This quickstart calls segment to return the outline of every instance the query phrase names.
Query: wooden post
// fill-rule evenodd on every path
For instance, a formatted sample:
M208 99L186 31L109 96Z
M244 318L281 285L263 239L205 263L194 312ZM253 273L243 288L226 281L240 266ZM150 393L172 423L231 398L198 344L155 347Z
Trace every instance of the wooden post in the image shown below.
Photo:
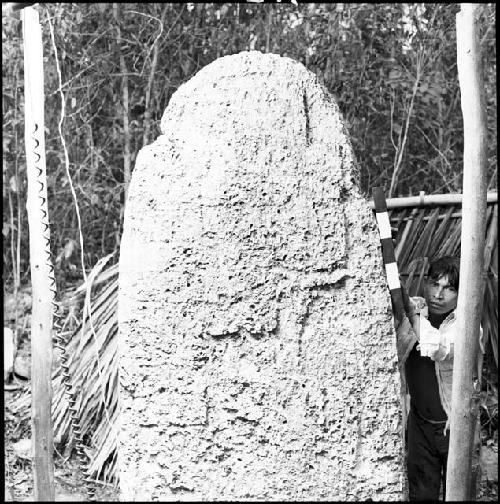
M447 470L446 499L456 501L475 500L475 489L472 483L472 464L474 433L477 420L480 386L477 369L478 345L483 293L483 268L486 216L486 126L481 59L477 22L478 4L461 4L461 10L456 16L458 72L461 92L461 103L464 127L464 161L460 277L460 286L457 304L457 330L455 342L449 452Z
M418 207L442 205L462 205L462 194L458 193L459 194L434 194L428 195L422 194L418 196L391 198L386 198L386 205L388 209L411 207ZM489 192L487 195L487 203L496 203L498 200L498 196L497 192ZM372 210L376 208L373 200L370 202Z
M38 13L32 6L22 10L24 57L25 112L25 136L28 190L27 202L32 290L31 353L31 417L34 478L34 501L55 501L53 453L53 434L51 414L52 390L51 376L52 360L52 294L49 281L50 263L47 197L44 128L44 90L42 37Z

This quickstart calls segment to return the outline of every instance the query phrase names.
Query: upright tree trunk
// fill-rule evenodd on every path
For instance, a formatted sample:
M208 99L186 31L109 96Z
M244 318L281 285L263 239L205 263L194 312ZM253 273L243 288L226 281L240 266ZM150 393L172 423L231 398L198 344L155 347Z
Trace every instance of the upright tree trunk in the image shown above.
M126 203L131 174L131 150L130 146L131 140L129 121L129 98L128 75L127 69L123 52L121 46L121 31L119 21L118 3L113 3L113 14L116 22L117 32L117 42L120 64L120 69L122 76L122 98L123 134L124 138L123 142L124 174L124 203Z
M464 163L460 276L461 276L457 310L458 316L458 326L454 362L449 455L448 459L446 500L470 500L476 498L471 476L475 425L477 421L480 386L477 367L478 345L482 303L483 265L486 216L486 125L481 64L481 57L477 21L478 6L474 4L463 4L456 18L457 32L457 59L461 93L461 102L464 124Z
M150 69L150 73L147 85L145 97L144 127L143 136L143 148L149 142L149 138L151 127L151 97L153 86L155 73L157 68L160 39L163 32L163 26L169 4L165 4L162 11L160 22L160 34L155 39L153 46L153 56Z
M48 222L46 171L45 166L43 56L41 31L38 14L31 6L23 10L23 21L25 96L25 136L28 183L28 193L27 208L28 212L32 290L32 316L31 349L32 361L31 382L32 400L31 411L34 464L34 501L55 501L53 455L53 436L51 414L52 386L51 381L52 355L52 342L51 338L52 326L52 294L49 281L50 263L50 254L47 259L49 233Z

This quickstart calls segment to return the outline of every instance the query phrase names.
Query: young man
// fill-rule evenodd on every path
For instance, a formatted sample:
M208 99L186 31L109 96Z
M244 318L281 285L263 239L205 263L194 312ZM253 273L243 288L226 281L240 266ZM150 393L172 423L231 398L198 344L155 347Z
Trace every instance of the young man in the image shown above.
M424 288L424 298L415 297L407 302L407 314L412 326L407 321L398 328L398 351L404 371L402 380L406 382L406 390L410 397L410 408L407 424L407 468L410 500L438 500L441 481L443 481L443 500L446 493L446 475L449 440L449 419L451 407L452 374L453 370L453 351L456 327L456 309L459 284L459 258L445 256L431 262Z

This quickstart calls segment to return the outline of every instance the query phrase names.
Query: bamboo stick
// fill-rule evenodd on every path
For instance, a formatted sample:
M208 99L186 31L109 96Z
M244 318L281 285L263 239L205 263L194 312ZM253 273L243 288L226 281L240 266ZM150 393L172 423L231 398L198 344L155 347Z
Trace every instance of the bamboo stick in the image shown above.
M24 57L25 99L25 137L28 186L27 207L28 213L32 291L31 356L31 412L34 483L34 501L55 502L53 451L53 435L51 413L52 389L51 377L52 359L52 293L50 289L50 251L47 247L48 232L48 218L44 126L44 94L42 37L38 13L33 7L27 7L22 12Z
M486 122L484 100L484 86L481 67L481 52L478 30L478 6L474 4L461 4L461 10L456 16L457 44L457 63L461 94L461 104L464 127L464 162L460 274L461 278L457 304L457 327L454 351L454 361L450 424L450 439L447 469L446 500L462 501L475 499L475 490L472 477L474 432L477 422L480 385L476 368L479 346L479 336L482 302L482 275L486 220Z
M450 214L448 218L461 218L462 216L462 212L460 211L458 212L454 212ZM401 219L402 222L406 222L411 221L415 219L415 217L409 216L410 217L405 217ZM441 214L435 219L438 220L443 220L447 218L447 214ZM433 217L429 216L424 216L422 220L424 221L428 221ZM396 217L390 217L391 222L394 222L395 218Z
M425 206L444 205L461 205L463 197L461 193L455 194L446 194L426 195L395 198L389 198L386 200L388 209ZM488 192L486 195L486 202L489 204L498 203L498 197L497 192ZM370 203L372 210L376 207L371 199Z

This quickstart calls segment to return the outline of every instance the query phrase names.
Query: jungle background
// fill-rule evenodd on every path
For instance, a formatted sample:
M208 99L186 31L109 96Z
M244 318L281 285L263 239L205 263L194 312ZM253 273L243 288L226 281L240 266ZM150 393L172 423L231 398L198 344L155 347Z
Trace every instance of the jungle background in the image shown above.
M419 4L235 3L52 3L37 5L43 32L45 92L45 128L51 245L60 299L71 299L83 280L82 265L88 273L98 260L116 251L111 262L117 263L126 193L138 151L158 137L160 119L174 91L202 68L221 56L248 50L277 53L304 63L334 96L344 116L360 168L360 188L369 199L372 186L385 186L387 197L462 192L463 130L456 56L456 15L461 5L454 3ZM4 325L14 329L20 354L29 362L30 268L26 199L27 185L24 138L23 55L22 30L19 14L2 10L3 206ZM488 136L488 191L497 191L496 81L496 6L486 2L481 7L480 26ZM23 391L6 393L6 483L11 493L16 487L17 499L30 495L30 460L12 446L29 437L29 423L8 409L8 403ZM498 399L495 360L486 358L493 370L485 375L489 381L482 419L485 443L497 450ZM71 449L55 462L61 478L70 485ZM69 164L70 182L59 126L61 119L61 84L65 102L62 130ZM494 480L483 489L483 500L496 500ZM77 323L79 310L68 308L68 329ZM72 192L73 185L79 209L78 217Z

